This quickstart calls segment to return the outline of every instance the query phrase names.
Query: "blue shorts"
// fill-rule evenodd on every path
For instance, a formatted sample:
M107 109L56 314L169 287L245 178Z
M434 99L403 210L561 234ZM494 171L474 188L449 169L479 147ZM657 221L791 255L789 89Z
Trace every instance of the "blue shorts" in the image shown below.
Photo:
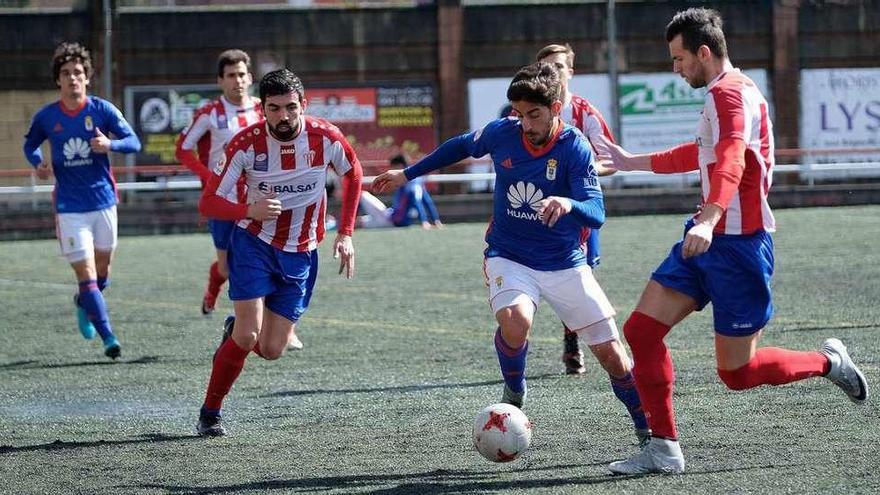
M683 259L681 255L682 241L675 244L667 257L653 273L651 278L665 287L678 291L696 299L699 311L710 301L713 305L714 328L717 333L727 336L749 336L760 330L767 324L773 313L770 282L774 267L773 242L769 233L763 231L750 235L715 235L708 251L696 257ZM688 222L685 232L693 225Z
M241 228L235 227L231 236L228 256L229 274L229 297L232 301L253 299L264 297L265 308L294 322L298 321L308 308L318 272L318 254L317 249L307 252L285 252L268 244Z
M235 226L235 221L218 220L210 219L208 221L209 232L210 230L215 248L219 250L228 250L229 248L230 237Z

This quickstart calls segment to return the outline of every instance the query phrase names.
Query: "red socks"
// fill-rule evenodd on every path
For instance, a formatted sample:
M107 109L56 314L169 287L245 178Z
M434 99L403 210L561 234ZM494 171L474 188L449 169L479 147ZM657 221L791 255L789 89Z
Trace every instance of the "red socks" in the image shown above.
M219 348L213 362L213 366L203 408L217 410L221 408L223 400L242 371L246 358L250 351L245 350L238 346L232 338L228 338Z
M670 327L640 312L633 312L624 325L623 330L632 352L635 365L632 371L644 411L653 436L674 440L677 438L672 400L673 385L675 380L672 360L663 339L670 330Z
M759 348L754 357L746 364L734 370L724 370L718 369L718 374L722 381L732 390L743 390L766 384L771 385L779 385L827 374L830 368L830 363L825 355L818 352L802 352L773 347Z
M212 296L216 297L219 293L222 286L226 281L227 277L223 276L220 272L218 268L218 263L215 261L210 267L209 272L209 276L208 291Z

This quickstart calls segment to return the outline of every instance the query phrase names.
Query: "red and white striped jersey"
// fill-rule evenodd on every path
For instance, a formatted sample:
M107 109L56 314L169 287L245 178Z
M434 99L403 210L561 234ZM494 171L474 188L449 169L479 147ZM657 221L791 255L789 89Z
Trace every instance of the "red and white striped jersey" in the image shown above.
M240 130L263 119L262 110L259 99L251 97L243 106L236 106L222 96L199 108L194 115L192 123L182 131L177 144L178 150L189 151L195 150L202 165L206 172L214 168L224 154L226 145L235 134ZM195 164L183 163L193 169ZM230 200L236 200L233 195Z
M613 134L599 111L589 103L587 99L576 95L572 95L570 102L561 109L561 117L564 122L577 128L591 141L595 141L595 137L602 134L613 142L615 142Z
M226 149L225 162L220 162L214 172L221 176L215 195L226 197L233 192L240 177L244 176L247 187L247 202L251 203L272 192L281 203L282 213L278 218L262 222L250 219L239 220L237 225L278 249L291 252L314 250L323 238L327 199L325 189L328 167L332 167L340 177L353 169L360 170L360 165L352 148L338 128L323 119L306 116L301 118L301 132L290 142L279 141L270 135L264 121L244 129L233 137Z
M775 231L775 220L767 199L772 180L774 161L774 142L767 102L753 81L736 68L722 73L707 85L708 92L698 127L696 139L700 171L703 202L709 197L710 177L717 160L715 146L723 139L740 139L746 143L744 172L738 188L714 231L719 234L746 235L762 230L769 232Z

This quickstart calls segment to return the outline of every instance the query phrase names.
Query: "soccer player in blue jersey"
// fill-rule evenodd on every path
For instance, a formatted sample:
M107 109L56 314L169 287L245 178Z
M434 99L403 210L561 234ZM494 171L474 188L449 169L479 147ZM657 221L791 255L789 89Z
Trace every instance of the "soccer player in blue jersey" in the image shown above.
M53 59L53 77L60 90L60 99L42 108L35 116L25 138L24 151L27 160L35 167L38 178L47 179L54 173L56 183L54 197L58 238L62 253L75 272L79 288L74 300L77 311L79 329L86 339L93 339L96 332L102 337L105 355L113 359L121 357L121 347L113 332L102 292L110 283L110 266L117 239L116 189L108 157L108 152L133 153L139 151L141 146L139 140L118 109L109 102L86 94L92 69L89 51L79 44L64 42L57 47ZM39 146L47 139L51 142L52 161L44 160Z
M649 432L631 371L629 359L620 341L611 304L592 275L582 248L588 229L601 227L605 218L603 196L598 180L589 143L580 131L560 120L562 88L559 73L553 65L539 62L522 68L513 79L506 93L516 116L493 121L480 130L450 139L418 163L403 170L390 170L375 178L373 188L379 192L395 189L420 176L470 157L491 156L496 176L493 217L487 231L484 269L489 290L489 302L498 324L494 340L504 382L502 401L521 407L526 395L525 371L529 334L539 299L543 297L567 327L575 331L609 374L614 393L624 403L632 418L640 444L648 440Z
M360 206L367 214L358 219L360 228L401 227L407 227L411 225L414 216L418 220L423 229L442 228L443 225L434 201L425 186L424 178L420 177L408 182L394 193L391 207L386 207L382 201L367 191L362 191ZM391 166L402 168L407 166L406 158L402 155L396 155L390 159Z

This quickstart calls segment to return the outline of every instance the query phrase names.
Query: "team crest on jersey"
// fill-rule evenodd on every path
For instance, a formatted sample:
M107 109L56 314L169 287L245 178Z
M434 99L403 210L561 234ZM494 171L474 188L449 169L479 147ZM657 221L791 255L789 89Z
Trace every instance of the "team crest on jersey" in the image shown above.
M256 171L264 171L262 172L268 171L268 157L266 153L260 153L255 156L254 161L254 165L253 169Z
M555 180L556 176L558 162L554 159L548 159L546 167L546 178L549 180Z
M304 158L308 166L310 167L314 166L315 162L316 155L315 151L311 150L310 149L308 153L304 155Z
M89 131L93 131L94 129L94 124L92 119L90 115L86 115L84 119L84 125L86 130Z
M503 285L503 276L497 276L495 279L495 284L497 288L501 288Z
M228 122L225 113L218 113L217 119L218 129L227 129L228 127Z
M217 175L222 175L222 173L225 167L226 163L226 157L224 153L219 159L214 169L214 173Z

